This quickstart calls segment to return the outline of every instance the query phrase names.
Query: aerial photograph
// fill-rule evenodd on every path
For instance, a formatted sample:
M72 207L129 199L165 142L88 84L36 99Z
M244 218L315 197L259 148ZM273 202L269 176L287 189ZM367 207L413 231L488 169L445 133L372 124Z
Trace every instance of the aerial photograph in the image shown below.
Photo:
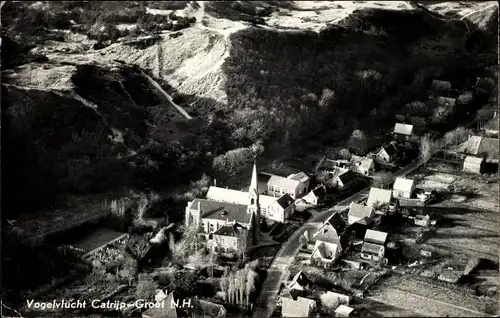
M92 317L192 318L226 317L500 317L499 105L499 4L495 1L0 1L1 61L1 261L0 316L5 317Z

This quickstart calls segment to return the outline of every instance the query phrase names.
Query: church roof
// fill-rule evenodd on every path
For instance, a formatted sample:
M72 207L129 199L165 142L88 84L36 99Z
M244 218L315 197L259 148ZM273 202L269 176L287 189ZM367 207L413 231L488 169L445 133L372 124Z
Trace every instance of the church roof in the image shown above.
M237 223L233 224L230 224L221 226L218 230L214 232L214 235L229 236L236 237L241 234L245 231L245 228Z
M206 197L209 200L239 204L248 205L249 201L249 193L247 192L230 189L210 186ZM279 198L265 195L259 195L259 203L261 207L266 207L266 208L276 201Z
M194 199L191 205L191 209L197 209L198 205L202 212L200 213L202 218L234 221L241 224L249 224L251 216L247 211L247 205L216 201L214 201L203 199Z

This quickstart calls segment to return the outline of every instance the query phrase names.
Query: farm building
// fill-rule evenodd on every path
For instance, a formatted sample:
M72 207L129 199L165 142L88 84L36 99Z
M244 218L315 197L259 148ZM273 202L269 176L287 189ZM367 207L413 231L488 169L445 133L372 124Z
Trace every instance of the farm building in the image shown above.
M309 317L313 312L316 308L316 303L313 299L305 298L299 296L295 301L293 298L287 297L281 297L282 317Z
M471 156L467 156L464 161L463 166L463 171L468 172L474 173L478 173L478 174L482 173L483 169L484 158L482 158Z
M361 174L368 176L374 173L374 164L373 159L370 158L353 155L350 160L351 168L354 171Z
M491 166L493 164L497 168L499 161L499 139L479 136L470 136L468 140L460 145L458 151L460 153L484 158L484 162L485 170L487 165Z
M412 194L415 189L415 184L414 180L398 177L394 182L392 194L394 198L411 198Z
M352 202L349 209L348 216L348 224L352 224L364 218L370 219L374 217L375 214L373 208L370 206L363 206L363 205Z
M430 224L430 217L427 215L423 216L421 215L417 215L416 217L415 215L414 221L415 225L426 227L427 226Z
M367 205L372 207L376 205L390 204L392 197L392 191L390 190L383 189L372 187L371 187L367 201Z

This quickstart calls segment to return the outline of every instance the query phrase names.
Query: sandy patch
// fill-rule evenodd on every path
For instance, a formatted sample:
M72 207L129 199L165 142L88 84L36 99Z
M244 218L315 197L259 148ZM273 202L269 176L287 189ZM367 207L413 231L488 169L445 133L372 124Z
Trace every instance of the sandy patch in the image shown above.
M457 180L458 178L458 177L453 175L440 173L435 173L437 174L430 175L424 178L426 179L440 182L450 184Z
M418 188L421 188L427 190L444 190L448 189L449 184L437 181L426 179L423 180L423 181L418 184Z

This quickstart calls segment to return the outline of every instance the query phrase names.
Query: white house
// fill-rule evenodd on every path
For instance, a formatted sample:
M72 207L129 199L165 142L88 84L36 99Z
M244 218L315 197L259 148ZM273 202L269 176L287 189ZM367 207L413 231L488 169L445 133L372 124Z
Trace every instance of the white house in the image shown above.
M375 244L384 245L386 244L387 240L388 233L374 230L368 229L365 234L364 241L367 242Z
M463 167L463 171L467 172L476 173L480 174L483 170L484 158L481 157L467 156L464 161Z
M423 216L421 215L417 215L416 217L415 215L414 221L415 225L426 227L427 226L430 224L430 217L427 215Z
M404 140L408 140L412 137L413 133L413 125L401 123L396 123L393 132L394 137L398 139Z
M391 143L386 146L381 147L381 149L376 153L375 157L377 161L382 162L389 163L393 161L397 158L398 154L398 151L396 147L393 143Z
M350 317L350 316L354 309L350 307L343 305L341 305L335 309L335 317Z
M383 259L385 254L385 244L387 240L387 233L378 231L370 230L366 230L365 236L361 252L361 257L368 260L379 261Z
M326 268L332 265L338 258L340 254L341 250L339 244L332 243L319 240L316 240L315 246L312 254L310 259L317 261L321 264Z
M300 198L305 195L308 189L309 185L309 180L308 176L297 179L287 178L279 176L273 175L269 180L267 186L267 191L269 196L279 197L284 194L288 194L294 199Z
M281 301L282 313L282 317L309 317L316 308L316 303L314 300L298 296L296 300L292 298L286 297L282 297Z
M349 209L348 216L348 224L352 224L366 217L368 219L369 219L373 218L375 214L373 208L370 206L363 206L363 205L352 202Z
M392 191L373 187L371 187L367 201L367 205L372 207L377 204L379 205L388 204L391 202L392 196Z
M373 159L370 158L353 155L350 160L351 165L351 169L354 171L367 176L371 175L374 171L374 164Z
M261 208L261 215L265 218L269 220L279 222L283 222L291 216L295 210L295 202L293 198L288 194L284 194L271 204L265 211Z
M393 188L393 197L396 198L411 198L412 194L415 189L415 184L414 180L401 177L397 177L394 183Z

